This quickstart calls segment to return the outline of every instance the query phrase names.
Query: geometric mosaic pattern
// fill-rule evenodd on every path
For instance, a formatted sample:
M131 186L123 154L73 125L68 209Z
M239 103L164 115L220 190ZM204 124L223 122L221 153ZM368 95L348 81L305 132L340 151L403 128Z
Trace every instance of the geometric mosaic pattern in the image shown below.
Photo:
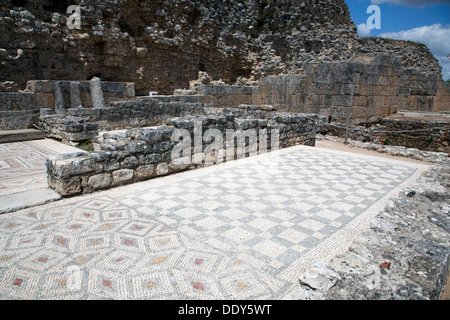
M298 276L317 260L325 260L345 249L354 236L383 208L386 200L417 178L427 167L418 164L299 146L264 155L147 181L94 194L64 200L31 209L0 216L0 299L280 299L296 285Z
M48 187L45 163L45 158L56 154L79 152L81 150L61 144L49 139L42 140L19 142L0 144L0 196L24 191L32 189L44 188Z

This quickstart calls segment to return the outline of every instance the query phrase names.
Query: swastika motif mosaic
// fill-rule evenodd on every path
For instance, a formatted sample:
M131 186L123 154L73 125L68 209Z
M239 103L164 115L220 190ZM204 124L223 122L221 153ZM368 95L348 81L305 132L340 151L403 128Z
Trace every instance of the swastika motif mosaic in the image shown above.
M43 140L29 141L0 144L0 195L10 194L32 189L43 188L47 188L47 179L45 163L45 158L50 156L68 152L68 153L79 152L81 150L47 139Z

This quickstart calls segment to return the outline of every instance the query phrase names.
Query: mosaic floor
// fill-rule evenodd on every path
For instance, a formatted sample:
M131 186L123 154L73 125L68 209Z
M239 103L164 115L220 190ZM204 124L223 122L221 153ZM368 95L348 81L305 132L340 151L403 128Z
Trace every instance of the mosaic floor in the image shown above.
M0 299L281 299L296 285L299 275L316 261L326 261L347 248L352 240L385 205L388 198L396 196L400 190L415 180L427 167L419 164L329 150L298 146L269 154L170 176L80 197L63 200L47 205L0 216Z
M45 158L53 155L80 151L79 149L73 148L51 140L50 139L21 142L0 144L0 195L10 194L33 189L43 188L47 187L47 178L45 164Z

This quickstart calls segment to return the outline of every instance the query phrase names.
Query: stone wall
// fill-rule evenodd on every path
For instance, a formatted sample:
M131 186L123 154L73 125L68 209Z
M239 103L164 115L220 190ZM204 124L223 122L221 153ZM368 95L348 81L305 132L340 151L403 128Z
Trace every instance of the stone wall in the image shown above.
M25 91L35 94L37 107L40 108L46 108L55 109L55 91L54 86L55 82L60 82L60 84L63 96L63 104L65 108L92 108L94 105L89 81L71 81L65 80L61 81L41 80L29 80L27 84ZM130 100L135 98L135 83L101 81L101 86L103 98L106 106L113 102L118 101ZM77 93L79 96L79 105L73 106L72 98L74 89L71 89L71 85L75 85Z
M65 115L73 111L73 117L83 117L83 110L91 110L94 106L93 96L91 90L91 81L63 81L33 80L28 82L25 92L0 92L0 130L26 129L31 128L38 124L49 132L53 132L53 135L63 131L58 123L60 117L56 117L54 121L47 117L45 121L39 121L40 110L43 109L43 114L47 115L54 114L60 114ZM135 98L134 83L112 82L105 82L98 80L100 88L96 95L101 98L102 104L106 107L114 102L130 100ZM77 109L80 114L82 115L77 115Z
M49 115L41 115L38 126L44 131L48 137L55 138L66 143L75 143L87 140L93 140L100 131L107 131L123 129L155 126L164 124L168 118L177 117L193 114L205 114L208 105L201 103L163 102L157 99L150 98L131 101L120 101L111 103L110 106L102 108L82 108L68 109L65 116L51 114Z
M46 162L49 186L65 196L91 192L185 170L242 158L248 155L253 155L277 148L298 144L315 145L315 122L304 115L279 114L270 120L260 119L239 119L230 114L221 115L193 116L167 120L170 125L144 129L130 129L117 133L105 133L97 139L99 152L64 155L48 158ZM201 133L200 145L195 138ZM174 132L183 133L183 138L179 135L173 135ZM232 134L238 139L230 138ZM200 123L200 127L195 124Z
M446 81L448 82L442 82L438 88L437 93L438 100L436 101L435 106L435 111L438 112L444 112L448 113L450 112L449 108L450 104L450 82Z
M280 112L305 113L316 113L327 117L330 122L346 123L348 115L352 123L357 124L374 123L385 117L403 110L426 112L450 112L450 84L441 81L441 76L437 73L422 73L412 69L404 69L401 60L385 56L376 56L365 59L366 63L360 62L309 64L302 75L277 75L260 78L257 84L228 86L219 81L214 81L206 74L200 72L198 80L191 81L189 89L176 91L174 98L187 101L188 97L195 97L196 101L210 102L216 107L235 108L241 104L264 105L274 105Z
M232 114L239 118L246 118L248 117L262 119L273 119L277 114L277 108L273 106L269 105L247 105L243 104L238 106L234 108L224 108L222 113L228 114Z
M369 126L350 126L348 132L348 138L352 140L363 142L372 142L379 145L390 146L399 146L426 151L441 152L450 154L450 120L419 120L409 119L383 118L376 124ZM331 136L343 138L347 135L346 126L330 124L322 122L318 126L318 133Z
M375 133L375 137L381 142L389 145L400 146L404 146L408 148L415 148L421 150L443 152L450 154L450 121L434 121L430 120L424 121L400 119L382 119L380 122L380 130L385 132L378 134Z
M26 93L10 93L2 92L0 95L0 130L4 130L23 129L32 128L34 123L36 123L39 116L39 109L36 103L36 98L34 94Z
M323 1L319 0L281 1L258 0L254 1L233 0L225 1L193 0L189 1L89 0L58 1L52 0L0 0L0 61L3 71L0 75L0 91L17 91L23 89L27 80L38 79L61 80L67 79L88 80L96 76L108 81L136 82L136 91L140 96L154 90L167 95L176 89L186 87L199 71L205 71L228 84L234 84L240 77L256 79L276 74L302 74L310 63L317 64L321 62L353 62L380 55L389 55L398 57L405 68L413 68L422 72L440 73L439 63L426 48L408 42L373 39L369 40L359 39L347 6L343 0ZM65 25L71 13L66 13L68 5L79 5L81 14L81 29L70 29Z
M202 85L199 90L199 94L204 96L204 102L213 104L216 107L224 108L225 107L233 107L237 105L246 104L252 104L252 99L256 86L242 86L220 85Z
M440 75L435 73L426 74L410 69L404 69L400 60L377 56L369 63L354 62L350 63L323 63L317 66L313 65L302 75L287 75L271 76L260 80L259 86L255 89L252 100L252 104L267 104L276 105L279 111L316 113L327 116L331 122L345 123L348 112L353 123L371 123L402 110L435 112L444 111L450 111L450 105L448 99L450 93L448 84L441 81Z
M90 118L70 117L59 115L52 115L50 116L41 116L39 119L38 126L44 133L46 137L62 141L67 144L71 144L75 145L81 142L94 140L98 134L98 124L90 122Z
M401 62L403 68L415 70L421 73L432 74L441 74L441 67L438 61L424 44L410 41L406 41L384 38L364 37L358 39L357 49L359 53L356 62L366 63L375 57L380 56L388 56L392 58L397 59Z

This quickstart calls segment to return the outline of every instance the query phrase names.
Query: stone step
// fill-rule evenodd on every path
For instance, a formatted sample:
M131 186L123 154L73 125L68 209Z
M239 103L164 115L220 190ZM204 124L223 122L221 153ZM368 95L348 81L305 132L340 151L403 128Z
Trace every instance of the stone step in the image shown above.
M37 140L44 139L45 137L44 133L42 131L35 129L24 129L22 130L16 130L0 131L0 144L3 143L8 143L24 141Z
M63 197L53 190L49 188L40 188L17 193L0 196L0 214L10 213L24 209L42 205L51 202L58 200Z

